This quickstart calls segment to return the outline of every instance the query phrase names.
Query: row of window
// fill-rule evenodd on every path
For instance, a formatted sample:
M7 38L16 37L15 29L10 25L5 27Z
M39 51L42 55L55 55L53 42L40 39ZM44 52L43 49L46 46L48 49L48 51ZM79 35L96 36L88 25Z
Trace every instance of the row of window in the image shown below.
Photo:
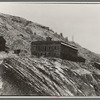
M33 46L32 48L33 50L44 51L54 50L58 50L59 48L59 46Z
M46 53L35 53L36 56L56 56L56 57L60 55L57 53L50 53L44 52Z

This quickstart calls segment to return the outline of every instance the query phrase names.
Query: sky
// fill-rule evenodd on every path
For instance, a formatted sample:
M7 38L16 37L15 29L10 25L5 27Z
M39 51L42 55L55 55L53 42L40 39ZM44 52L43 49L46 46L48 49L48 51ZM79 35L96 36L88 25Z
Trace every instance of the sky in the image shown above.
M24 3L4 3L0 2L0 12L6 14L14 15L15 16L19 16L29 20L40 24L46 26L50 27L50 28L59 34L59 33L63 33L64 37L68 37L69 40L72 40L72 37L74 37L74 41L81 45L83 47L96 53L100 54L100 4L44 4Z

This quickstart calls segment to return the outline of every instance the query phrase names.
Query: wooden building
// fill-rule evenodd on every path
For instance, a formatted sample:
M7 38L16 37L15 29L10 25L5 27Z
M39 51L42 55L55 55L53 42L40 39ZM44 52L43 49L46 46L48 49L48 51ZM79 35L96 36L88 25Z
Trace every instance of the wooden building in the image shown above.
M81 58L83 57L78 57L78 51L77 47L68 43L67 43L60 41L52 41L50 37L48 37L47 36L46 41L33 41L31 44L31 54L39 57L41 56L48 57L55 57L59 58L64 59L75 61L85 62L85 59Z
M6 45L5 47L6 41L3 37L4 36L0 36L0 51L5 51Z

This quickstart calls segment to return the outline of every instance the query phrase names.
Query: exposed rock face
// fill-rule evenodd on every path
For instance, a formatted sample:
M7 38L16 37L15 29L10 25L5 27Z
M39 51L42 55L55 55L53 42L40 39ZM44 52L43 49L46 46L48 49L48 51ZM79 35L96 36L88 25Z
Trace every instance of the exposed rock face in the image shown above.
M3 88L2 95L26 95L45 96L95 96L100 95L100 91L99 82L100 78L98 74L95 73L96 70L99 71L96 69L94 70L89 70L87 67L87 69L83 66L87 66L85 64L73 62L56 58L55 59L51 58L42 58L44 57L39 58L23 57L25 58L19 57L17 57L13 58L6 58L0 67L2 66L3 73L2 74L2 81L3 83L2 90ZM4 91L7 89L8 87L8 91Z
M100 56L90 51L89 51L75 43L74 44L78 47L79 51L79 55L84 56L82 57L86 58L86 63L72 62L73 61L64 60L56 58L46 58L40 57L42 58L31 57L30 52L30 45L31 41L41 40L45 40L47 35L53 38L53 40L63 40L64 42L64 37L62 37L47 27L32 22L22 18L4 14L0 14L0 35L2 35L5 39L7 41L6 45L10 48L11 51L16 49L20 49L24 50L28 52L28 55L24 56L20 55L20 56L13 55L10 51L7 55L7 53L0 53L0 94L3 95L23 95L44 96L99 96L100 94L100 70L94 67L93 64L94 61L100 61Z

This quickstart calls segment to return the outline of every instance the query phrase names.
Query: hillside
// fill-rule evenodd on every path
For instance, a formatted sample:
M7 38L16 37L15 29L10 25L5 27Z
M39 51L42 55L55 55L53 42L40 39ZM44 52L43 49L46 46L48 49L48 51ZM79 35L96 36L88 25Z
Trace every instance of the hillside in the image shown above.
M9 47L9 52L8 54L3 52L0 53L0 92L1 95L20 95L47 96L99 96L100 94L100 85L99 87L100 81L100 70L94 67L93 63L96 61L100 61L100 56L80 46L79 44L68 41L62 36L58 34L52 30L48 27L32 22L20 17L3 14L0 14L0 35L4 36L4 37L7 42L6 41L6 46ZM31 57L30 52L30 45L31 41L43 40L44 41L48 35L49 36L55 41L56 40L60 41L60 40L71 43L77 46L79 51L78 55L79 55L85 58L86 62L84 63L68 61L69 60L63 60L59 58L46 58L42 57L38 58L34 56L35 57ZM13 50L18 49L18 48L27 51L22 54L18 56L14 54L13 55Z
M34 23L25 19L18 17L12 16L10 15L0 14L0 35L3 35L4 37L7 41L7 46L11 49L15 49L19 47L19 48L22 47L24 49L28 50L30 47L30 42L33 41L42 40L46 40L44 39L48 36L52 37L53 40L63 40L63 37L62 37L50 29L48 28L50 27L43 26L36 23Z

